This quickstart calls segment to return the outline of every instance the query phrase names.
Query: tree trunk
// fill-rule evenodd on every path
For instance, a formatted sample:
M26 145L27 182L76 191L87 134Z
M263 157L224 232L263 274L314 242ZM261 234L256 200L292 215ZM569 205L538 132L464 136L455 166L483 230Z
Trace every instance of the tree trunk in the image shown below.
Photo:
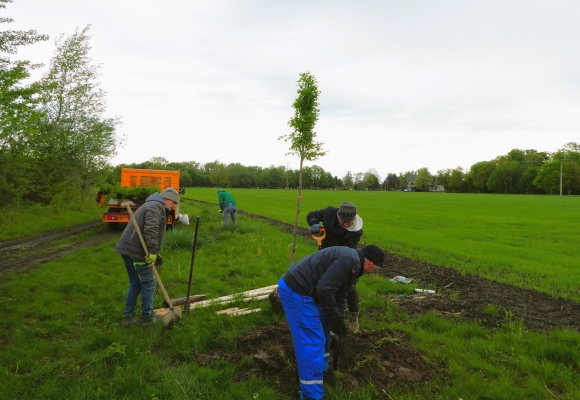
M293 238L291 247L290 264L291 266L294 262L296 247L296 243L298 231L298 225L300 212L300 208L302 195L302 171L304 158L302 156L300 160L299 177L299 184L298 189L299 189L296 215L293 233Z

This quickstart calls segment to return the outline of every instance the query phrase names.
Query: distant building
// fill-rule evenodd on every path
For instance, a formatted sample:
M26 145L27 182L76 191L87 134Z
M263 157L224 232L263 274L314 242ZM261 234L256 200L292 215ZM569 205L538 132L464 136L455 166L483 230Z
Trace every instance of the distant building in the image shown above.
M406 188L403 189L406 191L416 191L415 182L416 178L417 180L417 175L409 175L407 178L407 183Z
M445 189L443 185L437 185L431 184L429 187L429 191L432 192L445 192Z

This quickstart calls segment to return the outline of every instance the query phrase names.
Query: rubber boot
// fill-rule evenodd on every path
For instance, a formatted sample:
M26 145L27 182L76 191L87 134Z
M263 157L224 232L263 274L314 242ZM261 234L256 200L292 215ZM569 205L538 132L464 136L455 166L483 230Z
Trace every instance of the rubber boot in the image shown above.
M162 317L157 316L152 313L152 314L142 316L140 323L141 326L148 326L152 324L157 324L162 323L163 319Z
M321 399L312 399L304 396L300 390L299 393L299 397L300 395L299 399L302 400L323 400L323 398Z
M133 324L135 315L134 312L129 313L125 314L124 314L123 318L121 322L121 327L125 328L128 327Z

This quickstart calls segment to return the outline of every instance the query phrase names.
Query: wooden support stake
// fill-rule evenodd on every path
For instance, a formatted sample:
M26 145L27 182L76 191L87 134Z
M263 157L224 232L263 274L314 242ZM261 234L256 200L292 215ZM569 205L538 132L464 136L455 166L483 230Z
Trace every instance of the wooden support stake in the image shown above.
M259 312L261 311L261 308L256 308L258 309L245 310L231 314L230 316L236 317L237 316L244 315L252 313Z

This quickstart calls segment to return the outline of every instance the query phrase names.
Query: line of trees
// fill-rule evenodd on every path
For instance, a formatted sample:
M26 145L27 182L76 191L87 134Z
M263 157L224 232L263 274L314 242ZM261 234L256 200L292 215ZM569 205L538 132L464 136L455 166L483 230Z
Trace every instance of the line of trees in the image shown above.
M400 173L388 173L384 180L375 169L357 173L348 172L341 178L317 165L303 167L303 187L307 189L366 190L383 190L394 191L407 190L427 191L438 185L444 187L447 192L534 194L559 193L560 181L560 168L562 168L562 184L565 194L580 194L580 144L570 142L554 153L515 149L490 161L476 162L468 171L461 168L439 170L436 174L431 174L428 167ZM163 158L157 157L145 162L125 165L132 168L181 169L181 185L188 187L204 187L215 186L237 188L297 188L299 171L280 166L261 167L257 166L244 166L239 163L225 164L217 160L204 164L193 161L185 162L170 162ZM112 183L117 182L120 176L120 166L107 168L107 182Z
M580 194L580 144L572 142L565 145L554 153L515 149L490 161L483 161L475 163L467 171L460 167L453 169L438 170L433 176L426 167L415 171L411 171L400 175L388 174L386 184L390 189L411 188L408 183L413 181L413 187L418 190L427 191L435 185L442 185L446 191L457 192L528 194L544 194L559 193L561 182L564 194Z
M232 163L227 165L216 160L205 164L193 161L181 162L170 162L164 158L155 157L145 162L123 165L128 168L169 169L181 169L181 185L188 187L203 187L214 186L238 188L298 188L299 170L288 169L284 166L273 166L268 167L252 166L245 166L239 163ZM317 165L303 167L303 188L320 189L353 188L353 183L345 187L343 180L333 175ZM107 168L107 183L114 183L119 180L121 165ZM373 181L379 181L376 176Z
M34 30L24 31L6 30L0 31L0 194L5 205L23 200L46 204L65 192L68 197L90 193L122 140L116 130L120 119L104 117L106 95L99 87L99 66L93 64L88 54L91 48L88 26L69 37L60 36L55 42L56 49L47 71L39 81L31 82L31 71L43 65L13 58L20 47L49 39L47 35L40 34ZM13 0L0 0L1 10ZM14 22L9 18L0 18L0 23Z

